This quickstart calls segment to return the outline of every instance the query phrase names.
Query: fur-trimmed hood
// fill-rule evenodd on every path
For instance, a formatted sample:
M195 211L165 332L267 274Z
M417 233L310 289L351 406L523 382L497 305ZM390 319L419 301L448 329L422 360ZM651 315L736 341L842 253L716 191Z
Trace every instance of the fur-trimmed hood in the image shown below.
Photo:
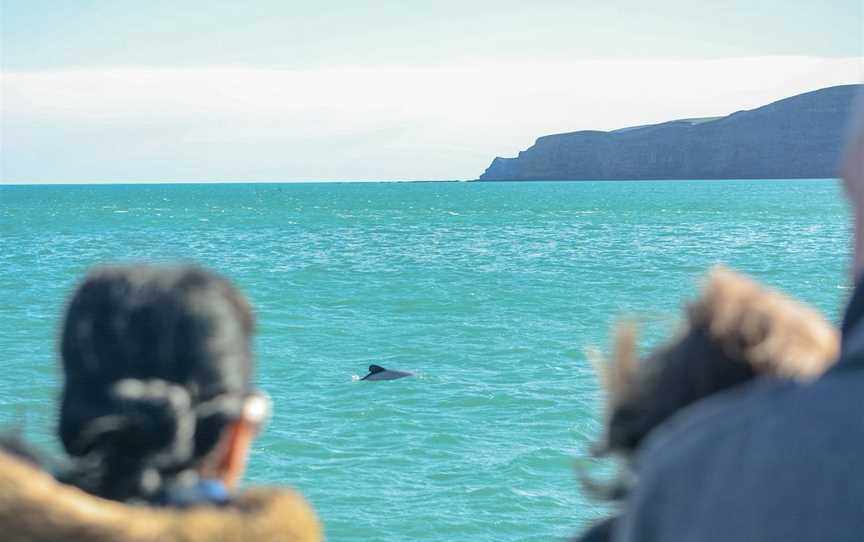
M840 344L838 332L817 310L760 284L748 276L717 266L709 273L701 296L687 306L685 327L676 337L641 360L637 351L636 329L632 323L619 326L611 358L607 363L600 362L601 374L607 391L606 450L633 451L647 434L670 416L697 401L758 378L781 378L807 382L816 379L836 362Z
M48 474L8 454L0 453L0 539L6 542L169 542L227 541L236 542L317 542L322 540L320 524L310 505L297 492L281 489L255 489L242 492L228 507L201 506L183 509L161 508L128 505L99 498L58 482Z

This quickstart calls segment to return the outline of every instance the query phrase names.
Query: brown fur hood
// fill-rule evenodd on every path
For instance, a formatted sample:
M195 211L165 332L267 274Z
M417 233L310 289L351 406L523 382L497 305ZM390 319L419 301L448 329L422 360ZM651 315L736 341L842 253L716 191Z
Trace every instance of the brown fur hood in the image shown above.
M296 542L316 542L322 540L321 529L315 513L302 496L292 491L280 489L255 489L242 492L229 507L203 506L185 509L157 508L127 505L94 497L73 487L61 484L48 474L7 454L0 453L0 539L6 542L116 542L195 542L202 541L262 542L273 541Z
M701 296L689 305L685 311L686 325L678 335L643 358L638 355L635 326L631 324L621 326L616 336L612 356L608 363L600 363L600 370L607 392L605 450L632 452L649 432L678 411L697 401L758 378L790 379L805 382L815 380L836 362L839 352L839 333L817 310L765 286L742 274L718 266L709 273Z

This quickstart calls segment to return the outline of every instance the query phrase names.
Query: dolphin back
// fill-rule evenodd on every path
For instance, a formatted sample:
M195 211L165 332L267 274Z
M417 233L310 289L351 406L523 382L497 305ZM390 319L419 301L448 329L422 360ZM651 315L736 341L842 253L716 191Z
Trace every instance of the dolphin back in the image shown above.
M413 376L413 373L395 370L385 369L377 372L372 372L361 379L362 380L376 381L389 380L393 380L410 376Z

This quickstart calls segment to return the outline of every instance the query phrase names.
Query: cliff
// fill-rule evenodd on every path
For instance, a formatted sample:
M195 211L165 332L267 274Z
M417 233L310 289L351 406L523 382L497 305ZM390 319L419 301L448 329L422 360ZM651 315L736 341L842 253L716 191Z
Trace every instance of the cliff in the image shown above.
M495 158L479 180L594 180L796 178L823 178L836 176L848 120L852 111L854 98L864 85L846 85L827 88L790 97L753 110L741 111L719 118L687 119L609 131L582 131L539 137L535 144L514 158Z

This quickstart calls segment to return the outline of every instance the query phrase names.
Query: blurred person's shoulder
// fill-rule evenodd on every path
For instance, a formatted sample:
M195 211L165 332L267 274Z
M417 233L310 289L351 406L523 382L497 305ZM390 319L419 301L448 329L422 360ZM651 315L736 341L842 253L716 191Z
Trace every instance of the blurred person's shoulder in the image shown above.
M241 492L226 505L205 504L183 508L130 505L100 498L86 493L75 487L58 482L53 476L18 454L0 451L0 531L3 542L32 542L37 541L70 542L84 540L96 542L124 542L165 541L201 542L214 540L255 541L318 542L323 539L320 524L315 512L301 494L286 488L252 488Z
M837 527L864 526L860 503L864 498L864 477L855 475L864 461L864 370L854 368L857 363L842 363L813 383L804 384L775 380L759 380L709 398L684 409L650 435L639 457L639 481L628 502L617 540L721 540L744 539L772 539L805 540L824 535L834 538Z
M805 384L776 380L758 380L706 399L683 410L649 436L640 456L640 466L644 468L666 468L678 470L684 465L715 462L718 455L732 455L742 460L749 455L758 454L762 457L776 455L778 461L793 461L808 448L807 441L816 441L813 452L828 453L824 439L831 439L832 453L837 454L845 447L864 451L864 367L854 368L841 364L814 382ZM800 453L789 453L792 446Z
M784 410L781 405L786 402L794 403L803 386L791 381L757 380L711 396L681 410L649 435L639 455L639 467L661 467L667 463L679 467L690 460L696 460L708 452L722 451L717 445L722 442L737 439L761 425L775 423L770 419Z

